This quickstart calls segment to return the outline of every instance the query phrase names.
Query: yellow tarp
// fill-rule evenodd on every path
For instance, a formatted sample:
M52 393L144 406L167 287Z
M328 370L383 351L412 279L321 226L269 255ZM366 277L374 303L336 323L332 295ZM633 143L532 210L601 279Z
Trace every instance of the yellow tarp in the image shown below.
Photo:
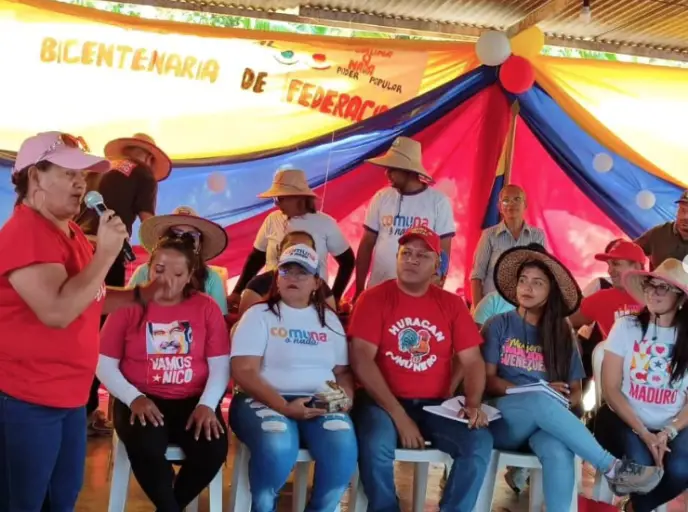
M2 113L0 117L0 149L16 150L23 139L42 130L60 130L83 136L97 153L109 139L146 131L175 159L241 155L295 145L370 117L447 82L476 65L472 45L427 42L317 37L227 29L129 17L43 0L20 2L0 0L0 67L5 70L0 86Z

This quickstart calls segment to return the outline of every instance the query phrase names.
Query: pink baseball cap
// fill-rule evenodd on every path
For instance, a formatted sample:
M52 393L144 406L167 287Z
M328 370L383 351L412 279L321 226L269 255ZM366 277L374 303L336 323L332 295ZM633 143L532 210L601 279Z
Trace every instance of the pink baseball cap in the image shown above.
M84 140L62 132L53 131L44 132L28 138L23 142L16 156L13 174L23 169L42 161L47 161L70 170L87 170L100 173L110 171L111 165L107 159L87 154L88 149Z

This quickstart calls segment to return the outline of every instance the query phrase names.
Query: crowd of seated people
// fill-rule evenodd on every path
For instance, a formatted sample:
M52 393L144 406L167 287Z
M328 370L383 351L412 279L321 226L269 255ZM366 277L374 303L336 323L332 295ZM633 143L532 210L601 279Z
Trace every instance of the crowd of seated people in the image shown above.
M368 238L357 273L354 308L345 328L336 311L354 268L353 252L333 219L315 210L314 195L300 170L279 171L265 197L275 198L278 209L262 226L238 284L228 298L218 288L222 280L206 263L227 247L227 236L223 228L182 207L171 215L150 217L143 223L141 240L151 257L132 277L129 290L108 290L99 357L85 350L67 402L53 405L48 395L27 395L0 374L1 403L37 433L39 415L58 405L74 416L54 416L61 422L84 420L83 407L94 372L114 398L113 426L129 457L134 477L160 512L181 512L210 482L227 458L230 430L250 452L249 477L253 511L273 512L301 448L309 449L316 466L307 512L334 512L357 467L371 512L400 511L394 476L395 450L434 448L455 460L445 480L438 510L473 512L494 449L535 454L544 468L543 491L548 512L570 510L575 482L575 456L587 461L619 496L628 496L624 510L648 512L680 495L688 486L688 452L683 445L688 418L685 401L688 384L688 334L684 307L688 292L688 277L681 261L670 258L646 273L640 245L617 240L597 259L608 262L612 287L591 292L590 299L603 292L616 300L597 317L597 308L581 305L584 296L569 270L543 247L543 232L524 223L525 195L518 186L505 187L500 197L501 225L484 233L472 281L478 299L473 318L464 298L444 290L453 236L445 197L431 187L420 159L420 147L406 139L394 144L386 156L372 161L386 168L391 186L378 195L366 219ZM77 152L72 140L46 134L22 157L23 167L15 172L20 201L11 223L0 231L0 243L9 246L12 233L31 228L54 245L54 258L45 262L27 248L5 263L5 292L11 294L25 318L36 315L35 337L70 327L83 346L96 338L101 307L77 290L82 287L102 300L100 284L128 233L110 211L101 219L95 256L87 252L78 227L70 222L70 198L85 189L80 169L102 170L108 162ZM84 443L61 439L56 430L42 441L42 450L57 454L54 466L40 466L39 453L14 446L0 462L0 509L39 512L46 496L47 510L73 510L83 473ZM579 419L587 355L572 327L582 318L600 325L605 352L602 387L605 399L592 434ZM411 216L424 211L431 225L401 228L386 213L406 206ZM425 410L459 394L464 400L456 421ZM179 445L186 456L177 474L164 456L169 444ZM31 290L38 277L55 284L50 304ZM332 289L327 285L326 254L335 255L340 267ZM3 439L22 439L21 428L0 417ZM371 287L364 284L371 262L387 277ZM234 384L228 422L219 405L228 393L230 374ZM513 393L513 389L532 384L545 386L553 392ZM235 306L239 318L230 335L224 316ZM0 345L0 360L29 358ZM502 417L490 422L483 403L497 407ZM65 484L62 459L71 461L72 479ZM58 305L65 319L46 314L48 305ZM51 372L49 360L38 370ZM29 479L33 467L40 479Z

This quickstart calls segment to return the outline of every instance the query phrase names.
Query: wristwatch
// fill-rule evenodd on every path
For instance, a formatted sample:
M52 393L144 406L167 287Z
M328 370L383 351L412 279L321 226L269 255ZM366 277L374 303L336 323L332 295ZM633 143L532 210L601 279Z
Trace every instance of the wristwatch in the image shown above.
M678 430L674 425L676 421L675 419L672 423L664 427L663 430L667 435L669 441L673 441L677 436L678 434Z

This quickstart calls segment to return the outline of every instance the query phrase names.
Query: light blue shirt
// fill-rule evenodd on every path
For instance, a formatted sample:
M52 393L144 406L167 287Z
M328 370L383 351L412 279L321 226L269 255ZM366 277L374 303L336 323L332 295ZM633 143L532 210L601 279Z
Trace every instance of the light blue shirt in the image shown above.
M514 310L515 306L504 299L497 291L487 294L477 305L473 314L473 318L476 323L483 326L488 320L494 316Z
M214 269L208 267L208 277L205 283L205 293L212 297L219 306L224 316L228 314L227 298L226 289L221 277ZM143 264L138 267L130 279L128 286L142 285L148 282L149 278L149 268L147 264Z

